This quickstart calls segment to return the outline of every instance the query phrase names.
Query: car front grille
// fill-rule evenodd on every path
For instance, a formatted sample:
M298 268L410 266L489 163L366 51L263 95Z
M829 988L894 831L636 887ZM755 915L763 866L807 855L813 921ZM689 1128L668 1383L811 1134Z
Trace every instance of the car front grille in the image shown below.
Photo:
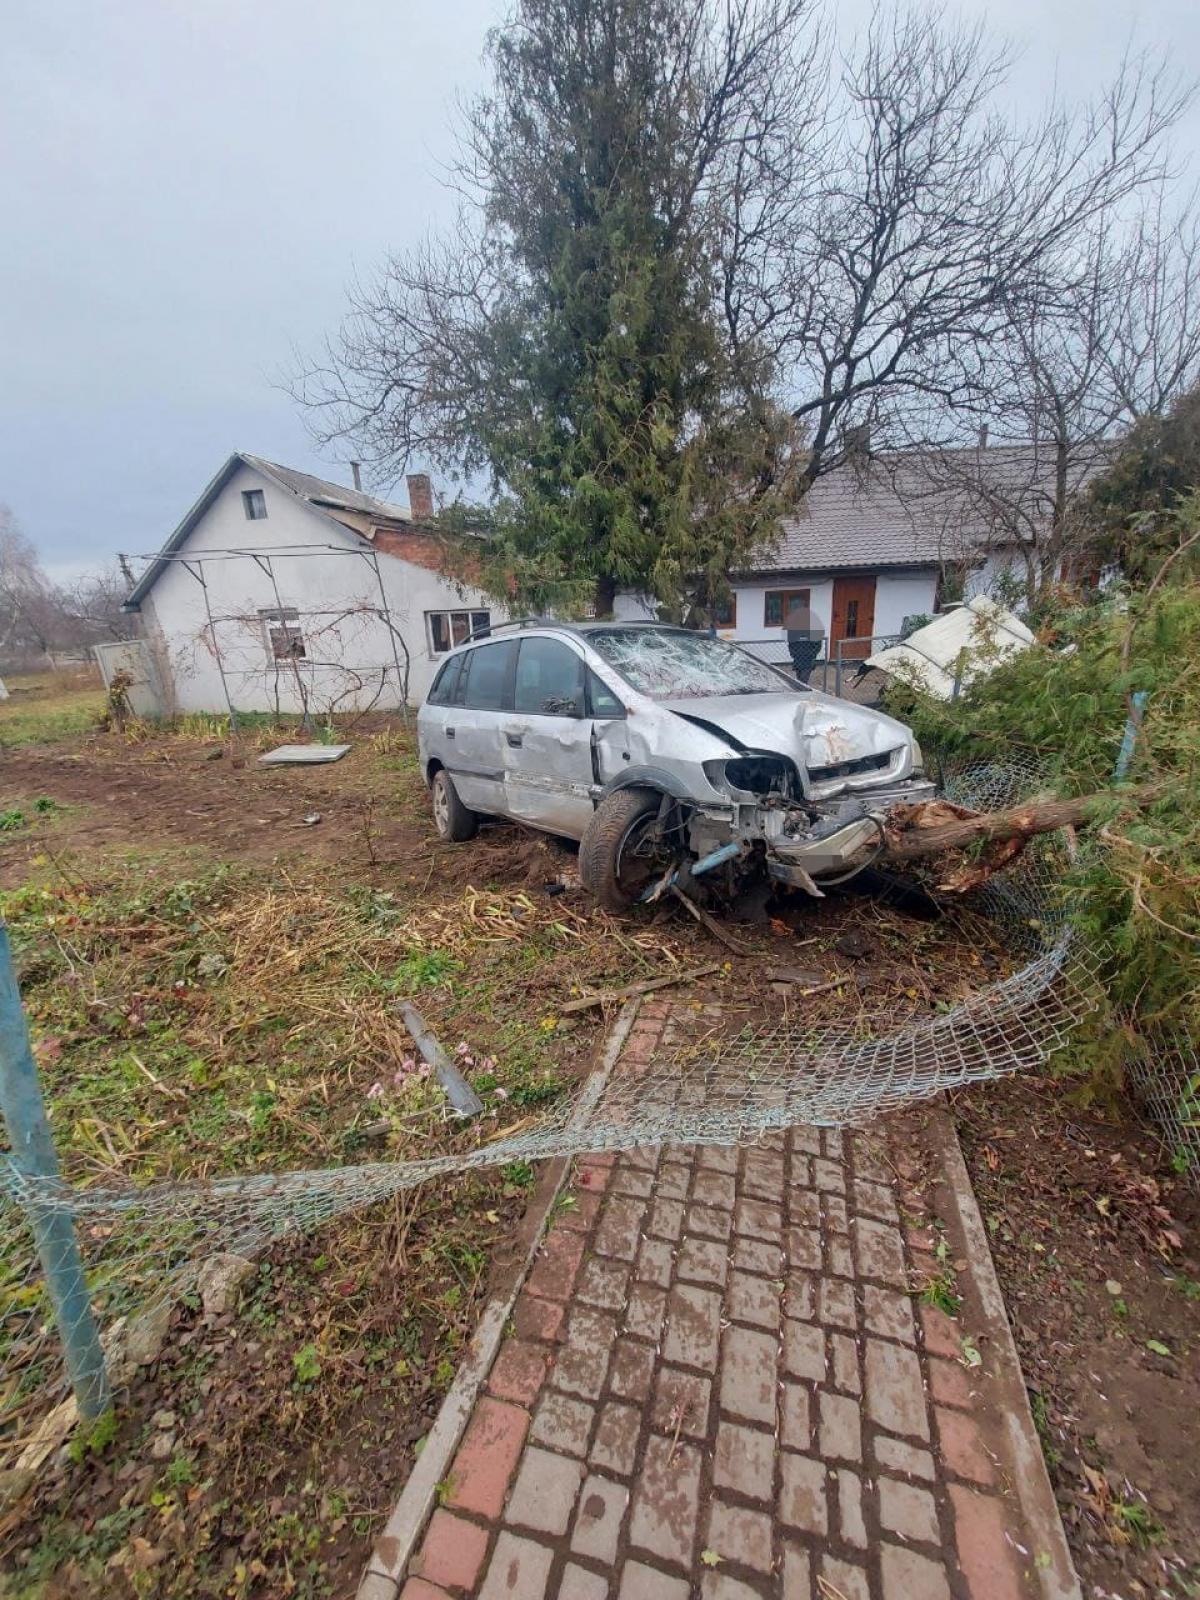
M873 754L848 761L824 766L813 766L808 769L811 782L822 783L863 775L878 771L887 771L894 763L900 747L889 751Z

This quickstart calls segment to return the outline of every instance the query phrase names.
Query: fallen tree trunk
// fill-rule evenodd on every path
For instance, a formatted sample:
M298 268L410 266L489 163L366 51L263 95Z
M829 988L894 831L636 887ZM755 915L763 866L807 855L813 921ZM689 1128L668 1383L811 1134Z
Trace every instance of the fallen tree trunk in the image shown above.
M886 820L884 846L876 860L899 865L960 853L978 844L986 847L976 858L962 864L936 887L945 892L962 893L974 888L1018 856L1032 837L1085 824L1093 805L1105 795L1096 794L1070 799L1031 800L1020 805L991 813L975 813L942 799L894 808ZM1148 803L1158 791L1150 786L1128 791L1126 797L1139 806Z

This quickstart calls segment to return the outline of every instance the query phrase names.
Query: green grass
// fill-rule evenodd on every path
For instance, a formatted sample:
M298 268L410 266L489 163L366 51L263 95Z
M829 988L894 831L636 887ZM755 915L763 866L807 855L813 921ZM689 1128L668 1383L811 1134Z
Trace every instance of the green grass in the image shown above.
M55 674L5 680L11 696L0 702L0 748L11 749L34 744L62 742L95 728L106 704L104 691L96 685L72 679L56 680Z

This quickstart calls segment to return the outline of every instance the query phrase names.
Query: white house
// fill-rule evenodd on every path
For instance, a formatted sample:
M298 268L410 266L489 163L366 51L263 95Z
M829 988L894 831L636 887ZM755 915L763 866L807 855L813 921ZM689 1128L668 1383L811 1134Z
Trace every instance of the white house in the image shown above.
M932 616L941 602L944 573L955 568L963 574L965 596L992 592L1005 570L1024 571L1017 540L1050 509L1051 463L1031 446L996 446L936 454L917 452L854 458L812 484L795 515L785 520L777 543L761 551L752 566L730 575L731 600L719 615L718 628L724 637L759 646L758 654L786 663L787 616L793 607L809 612L828 659L861 659L872 653L872 642L901 635L907 619ZM618 598L617 615L630 619L655 616L654 598L625 592ZM1016 533L995 515L985 489L991 481L1005 483L1004 506L1021 512Z
M242 710L325 713L389 708L422 701L442 653L474 632L502 619L503 613L469 582L471 561L458 541L454 552L435 524L429 478L421 473L408 477L408 508L242 453L227 460L136 583L125 608L139 613L166 712Z

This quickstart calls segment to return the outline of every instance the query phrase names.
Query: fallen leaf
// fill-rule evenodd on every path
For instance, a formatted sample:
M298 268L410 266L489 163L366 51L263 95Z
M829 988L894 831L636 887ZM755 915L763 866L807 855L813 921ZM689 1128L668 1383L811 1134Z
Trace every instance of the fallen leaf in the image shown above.
M718 1566L723 1559L717 1552L711 1549L704 1549L701 1553L700 1558L701 1562L704 1566L712 1568Z
M1167 1357L1171 1357L1171 1351L1165 1344L1158 1340L1154 1339L1150 1339L1146 1341L1146 1348L1156 1355Z
M1122 1293L1122 1286L1119 1281L1110 1278L1105 1281L1105 1287L1110 1296L1119 1297Z
M1098 1212L1106 1217L1110 1214L1111 1202L1111 1197L1107 1195L1103 1195L1095 1201L1095 1205Z

